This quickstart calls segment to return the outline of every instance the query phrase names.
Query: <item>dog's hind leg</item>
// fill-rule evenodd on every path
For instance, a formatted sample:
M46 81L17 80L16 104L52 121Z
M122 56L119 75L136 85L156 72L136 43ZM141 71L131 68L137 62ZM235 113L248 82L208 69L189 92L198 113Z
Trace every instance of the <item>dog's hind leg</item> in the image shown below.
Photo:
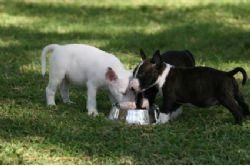
M51 80L50 78L47 88L46 86L46 93L47 105L50 106L55 105L55 95L57 88L60 83L60 80L54 79Z
M183 107L179 104L175 104L174 110L171 112L171 120L173 120L177 118L181 113L182 115L182 111Z
M246 116L250 115L249 107L246 103L242 94L238 91L235 95L235 98L238 103L242 109L241 109L244 116Z
M249 107L246 103L243 96L240 91L239 88L239 87L235 79L232 79L233 87L233 91L235 100L236 100L241 108L241 110L244 116L250 115Z
M51 106L54 105L55 105L55 94L58 86L62 81L64 77L64 73L62 71L60 72L56 72L50 71L49 78L49 82L46 88L46 93L47 105Z
M68 104L74 103L70 101L69 96L69 83L66 78L64 78L61 83L59 89L60 87L60 92L62 99L64 103L70 103Z
M241 125L242 123L243 116L241 110L240 106L237 103L232 96L228 95L221 97L221 99L219 100L221 104L225 107L233 114L235 121L235 123Z

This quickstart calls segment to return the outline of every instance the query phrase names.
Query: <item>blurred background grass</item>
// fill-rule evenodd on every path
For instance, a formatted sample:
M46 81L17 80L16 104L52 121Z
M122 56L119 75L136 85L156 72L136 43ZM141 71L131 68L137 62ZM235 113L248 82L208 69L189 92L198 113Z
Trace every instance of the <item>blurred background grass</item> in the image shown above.
M150 57L157 48L163 51L178 49L188 49L193 53L198 64L213 67L224 70L230 70L237 66L243 66L250 75L250 2L246 0L223 0L219 1L207 0L178 0L174 1L154 0L103 1L61 0L0 0L0 7L0 139L0 164L7 164L249 164L250 160L249 151L250 147L249 142L250 134L248 121L242 126L232 126L233 119L230 113L222 107L215 107L208 109L202 109L185 107L183 115L175 121L168 124L155 126L131 126L121 123L109 122L105 116L109 113L110 105L106 92L99 92L98 97L98 109L102 116L95 118L88 117L85 109L86 93L84 87L71 87L71 97L76 105L64 105L57 95L57 108L51 109L46 107L44 91L48 80L48 74L44 79L41 75L40 67L40 56L42 48L48 44L53 43L65 44L70 43L83 43L98 47L119 57L128 69L132 69L139 61L139 48L143 48ZM242 89L247 102L250 103L250 86L248 82ZM240 75L236 75L237 79L242 79Z

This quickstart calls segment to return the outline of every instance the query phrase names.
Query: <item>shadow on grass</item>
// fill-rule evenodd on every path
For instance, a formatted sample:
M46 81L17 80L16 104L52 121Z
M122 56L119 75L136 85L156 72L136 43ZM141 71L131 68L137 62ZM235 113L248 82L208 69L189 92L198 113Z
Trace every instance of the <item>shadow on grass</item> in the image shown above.
M14 107L3 110L9 115L0 117L0 137L7 141L14 140L25 140L29 136L40 136L44 138L41 143L53 144L64 149L73 155L80 156L80 155L97 156L96 163L141 164L211 164L232 163L237 164L250 163L247 151L250 147L244 139L250 137L249 130L224 123L232 121L231 115L225 110L213 111L209 110L199 111L190 109L177 121L167 125L144 127L127 126L110 122L101 117L94 119L79 111L85 106L86 95L79 94L79 89L74 89L72 96L78 104L71 106L59 105L56 111L40 112L48 109L44 105L44 90L48 81L37 73L28 71L22 72L20 66L39 62L41 50L46 45L50 43L70 43L100 40L107 41L100 47L108 52L138 54L139 48L143 48L148 52L152 53L155 49L167 50L174 49L188 49L194 52L197 61L208 63L215 63L229 61L241 64L249 60L250 49L250 32L239 27L228 26L223 22L213 18L212 12L223 12L231 14L230 18L244 20L250 15L249 4L241 6L220 6L212 5L174 9L164 7L144 6L123 8L107 7L75 6L71 5L35 4L16 1L2 1L3 6L3 12L13 15L17 15L42 18L40 23L59 23L65 25L78 22L82 26L99 27L94 32L82 30L62 33L54 32L43 32L39 29L15 26L0 26L0 35L2 40L13 40L17 43L0 47L0 71L4 74L0 75L1 87L0 100L7 107ZM99 108L106 116L109 106L106 101L107 95L102 93L99 98ZM161 26L160 30L150 33L143 31L143 27L150 23ZM107 30L109 25L125 28L120 32L102 31L102 27ZM210 14L203 19L199 14L204 12ZM119 161L124 156L130 157L125 161ZM18 115L9 116L14 111Z
M250 36L250 32L239 26L232 26L232 24L227 25L228 18L238 20L246 21L250 13L248 9L249 3L242 5L227 5L221 6L213 4L202 6L188 7L173 9L169 7L149 6L143 6L122 8L108 7L98 7L82 5L62 5L25 3L17 1L11 3L7 1L3 1L4 9L3 11L12 15L31 16L29 17L37 16L45 20L40 22L45 24L48 23L79 23L84 28L86 26L97 28L94 32L88 31L85 32L80 30L67 33L60 33L54 32L44 33L35 29L27 29L18 27L1 27L0 32L3 39L7 39L11 38L18 41L19 45L17 48L6 48L2 51L8 51L18 49L25 49L25 51L41 50L46 44L53 43L70 43L95 40L103 40L107 41L105 45L100 47L108 52L112 51L125 53L130 52L137 54L140 47L152 52L157 49L167 50L174 49L188 49L195 53L198 60L206 61L234 61L249 60L250 49L250 39L246 36ZM147 26L150 22L157 26L161 26L161 30L151 33L146 33L140 29L136 29L137 25L142 28ZM122 32L102 31L102 30L111 25L123 28L128 28ZM224 19L213 13L226 13Z

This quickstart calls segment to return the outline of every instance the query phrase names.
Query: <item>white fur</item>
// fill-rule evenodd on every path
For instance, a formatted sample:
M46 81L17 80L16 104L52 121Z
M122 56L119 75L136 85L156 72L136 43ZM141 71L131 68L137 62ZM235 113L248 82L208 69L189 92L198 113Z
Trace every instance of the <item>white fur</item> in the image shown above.
M144 98L143 99L142 104L142 108L146 108L148 111L149 107L149 103L148 99Z
M131 101L127 101L121 102L119 104L121 109L125 110L132 109L136 109L136 105L135 98L130 98L132 99ZM149 103L148 99L144 98L143 99L142 104L142 108L149 109Z
M136 103L134 101L130 102L132 101L128 101L126 102L122 102L119 104L121 109L125 110L132 109L136 109Z
M182 107L179 107L178 109L171 113L171 120L175 119L176 118L181 114L182 114Z
M131 76L131 72L127 71L121 62L113 55L94 47L82 44L70 44L64 45L52 44L47 46L43 49L41 58L42 66L42 73L44 76L46 69L46 55L50 52L52 52L52 55L50 59L49 82L46 89L47 103L49 105L55 105L55 94L58 86L60 86L60 91L64 102L69 102L68 82L70 82L78 85L87 84L87 96L88 94L87 104L88 114L98 115L96 107L96 94L98 88L103 87L108 89L112 100L118 102L129 100L125 98L129 98L132 96L122 95L126 92L129 82L129 77ZM105 75L107 71L108 67L111 67L115 72L118 77L118 79L111 81L106 79Z
M161 123L161 124L169 122L171 118L170 114L160 113L159 116L159 118L158 118L156 123Z
M174 120L176 118L181 114L182 114L182 107L179 107L178 109L171 113L166 114L164 113L160 113L159 116L160 117L156 120L156 124L161 124L169 122L170 120Z
M156 81L160 90L161 90L165 82L166 78L167 77L172 66L172 65L165 63L166 66L164 70L160 76L158 77L157 81Z
M133 78L130 82L129 85L130 89L133 88L136 92L140 91L140 87L139 80L137 78Z
M130 89L133 88L136 92L143 91L144 91L156 85L158 85L158 89L159 89L161 96L162 94L162 88L165 82L166 78L169 73L170 69L171 69L172 65L165 63L166 66L162 73L158 78L152 85L148 86L148 88L144 89L141 90L140 88L140 84L138 79L136 77L137 74L139 69L142 64L143 63L140 63L136 71L135 77L130 81L129 85Z

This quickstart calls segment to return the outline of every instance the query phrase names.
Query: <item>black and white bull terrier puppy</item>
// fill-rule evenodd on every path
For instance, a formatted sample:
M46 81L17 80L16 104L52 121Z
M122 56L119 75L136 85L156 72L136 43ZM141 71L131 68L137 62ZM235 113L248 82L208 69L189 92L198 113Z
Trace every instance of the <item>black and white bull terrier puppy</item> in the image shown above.
M162 60L166 63L170 64L176 67L193 67L195 66L195 62L193 54L190 51L186 50L183 50L179 51L168 51L162 54L161 55ZM157 94L158 92L159 91L157 86L156 85L148 89L141 93L138 93L136 99L136 105L138 109L142 108L142 102L144 98L148 99L149 103L149 107L152 108L153 105ZM149 109L150 120L152 124L153 123L156 122L155 116L153 111L152 110L152 109ZM179 115L182 111L182 109L180 108L176 108L177 110L172 113L171 119L172 119ZM141 48L140 53L141 59L144 60L146 59L146 56L143 50ZM133 75L134 77L136 73L139 66L139 64L135 69L133 73ZM150 59L150 62L154 63L154 58L152 58L156 56L152 55L154 56ZM157 51L153 54L157 54L158 53Z
M136 70L136 77L130 82L134 83L131 85L135 91L140 92L144 91L148 89L153 86L157 85L160 90L162 90L163 96L163 101L159 117L158 122L163 123L168 122L171 116L171 112L174 111L177 106L181 104L188 103L200 107L208 107L214 105L222 105L230 111L234 117L236 124L242 124L242 120L244 116L249 115L249 108L244 99L240 91L237 83L234 77L233 77L236 73L241 72L243 76L242 84L244 85L247 79L247 75L244 69L240 67L238 67L228 72L222 71L207 67L179 68L163 62L163 61L159 53L156 53L154 59L154 63L146 59L140 64Z
M88 115L92 115L96 116L98 112L96 108L96 95L98 88L103 87L109 90L110 94L110 100L113 102L134 101L134 94L127 90L131 76L131 72L125 69L124 65L120 61L120 60L113 55L94 47L82 44L68 44L66 45L50 44L43 49L41 57L42 67L42 73L44 76L46 69L46 55L50 52L52 52L52 55L50 59L49 82L46 91L47 105L55 105L55 95L58 85L64 103L70 102L69 95L69 82L79 85L86 84L87 86L87 105Z

